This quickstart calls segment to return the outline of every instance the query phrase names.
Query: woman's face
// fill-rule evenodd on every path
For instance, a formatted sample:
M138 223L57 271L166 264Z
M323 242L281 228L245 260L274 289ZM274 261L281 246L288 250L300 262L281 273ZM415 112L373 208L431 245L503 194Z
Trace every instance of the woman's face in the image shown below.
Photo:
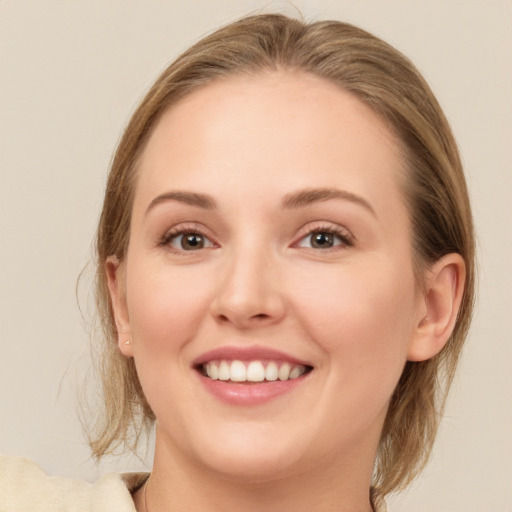
M413 273L410 223L400 188L403 163L396 140L380 119L352 95L317 77L292 72L276 72L256 77L237 77L211 84L191 94L161 118L140 160L127 257L116 275L110 272L122 352L135 360L142 387L157 418L157 452L165 450L178 460L193 462L226 475L245 475L250 479L263 479L316 468L353 464L359 458L372 463L389 400L406 361L416 326L425 312Z

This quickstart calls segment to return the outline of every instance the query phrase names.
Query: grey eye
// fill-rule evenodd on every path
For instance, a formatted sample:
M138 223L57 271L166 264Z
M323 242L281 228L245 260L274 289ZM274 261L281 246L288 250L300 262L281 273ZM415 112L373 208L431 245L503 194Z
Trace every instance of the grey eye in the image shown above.
M312 232L302 239L299 245L301 247L308 247L316 249L328 249L338 245L340 245L344 242L340 236L330 232L324 231L315 231Z

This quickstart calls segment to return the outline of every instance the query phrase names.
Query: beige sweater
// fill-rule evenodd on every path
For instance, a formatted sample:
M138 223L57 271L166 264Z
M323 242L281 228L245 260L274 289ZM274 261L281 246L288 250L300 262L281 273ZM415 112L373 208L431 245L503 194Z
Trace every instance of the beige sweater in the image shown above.
M0 512L136 512L130 493L141 487L148 477L147 473L108 474L93 484L80 480L67 478L47 476L34 462L18 457L8 457L0 456ZM375 504L376 512L386 512L386 506L382 500Z
M0 512L132 512L136 511L130 492L141 486L147 478L149 474L138 474L134 473L121 475L113 473L106 475L93 484L81 480L57 477L48 477L34 462L18 457L1 457L0 458Z

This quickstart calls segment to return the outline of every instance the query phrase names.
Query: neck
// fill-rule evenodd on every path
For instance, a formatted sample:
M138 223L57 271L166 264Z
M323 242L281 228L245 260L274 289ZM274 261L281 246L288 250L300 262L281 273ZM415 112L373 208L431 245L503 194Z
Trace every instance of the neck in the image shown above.
M323 464L321 468L312 466L303 471L290 471L263 479L248 477L242 479L221 473L203 466L186 457L162 436L157 431L157 435L154 466L151 478L145 490L148 510L145 509L143 488L134 499L139 512L189 512L200 510L204 512L259 512L263 509L267 512L281 512L285 511L304 512L316 511L329 512L371 512L369 489L375 451L371 449L365 458L366 462L361 462L361 451L347 454L343 464ZM358 460L354 460L354 453L358 453Z

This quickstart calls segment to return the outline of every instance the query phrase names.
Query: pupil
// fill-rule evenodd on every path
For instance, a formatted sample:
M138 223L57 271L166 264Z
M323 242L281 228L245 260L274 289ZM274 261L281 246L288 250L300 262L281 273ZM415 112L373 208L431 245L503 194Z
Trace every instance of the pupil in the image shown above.
M195 249L200 248L203 246L204 242L202 236L197 234L188 234L182 238L182 247L185 249Z
M319 232L313 235L312 244L312 246L316 248L320 248L331 247L333 242L333 238L332 234Z

